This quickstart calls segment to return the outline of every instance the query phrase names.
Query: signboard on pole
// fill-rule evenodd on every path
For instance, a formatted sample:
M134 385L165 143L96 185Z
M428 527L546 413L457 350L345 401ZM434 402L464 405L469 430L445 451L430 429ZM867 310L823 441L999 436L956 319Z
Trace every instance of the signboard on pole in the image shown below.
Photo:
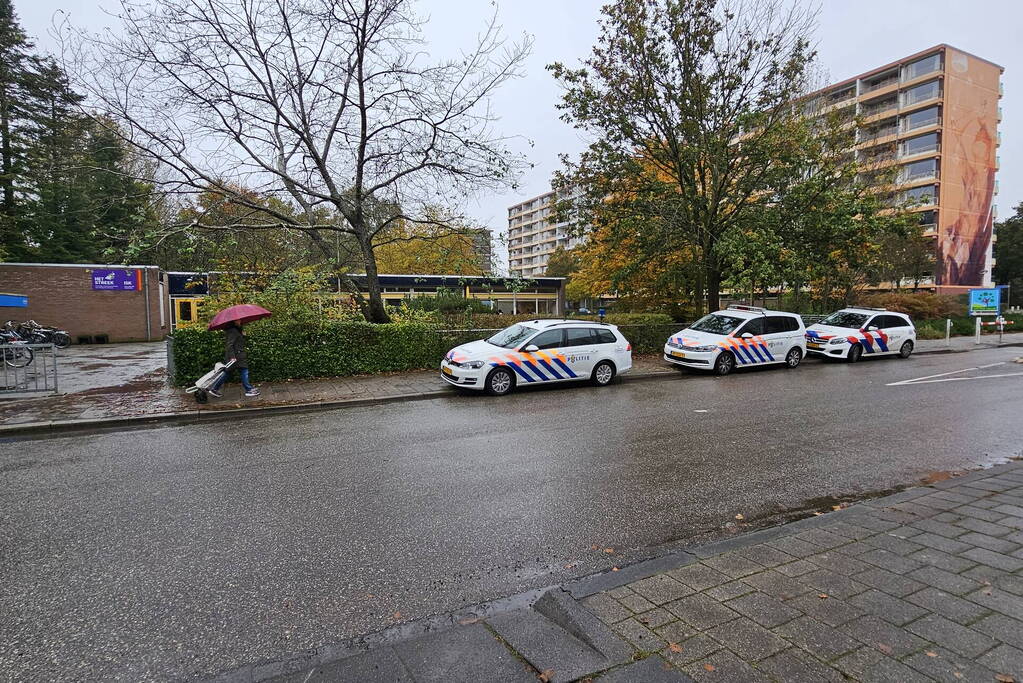
M971 289L969 293L969 315L974 316L995 315L993 316L1001 315L1000 304L1001 289L997 288L987 288L985 289Z
M136 269L130 270L112 270L94 269L91 274L93 290L128 291L138 291L141 287L141 271Z

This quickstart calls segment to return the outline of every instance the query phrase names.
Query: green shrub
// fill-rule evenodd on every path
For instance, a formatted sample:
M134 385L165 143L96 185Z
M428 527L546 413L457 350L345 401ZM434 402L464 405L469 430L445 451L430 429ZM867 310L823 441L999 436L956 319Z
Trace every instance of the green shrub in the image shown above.
M320 377L334 377L358 374L408 370L435 366L449 347L434 326L420 323L396 323L377 325L364 322L338 321L322 321L316 326L283 322L272 324L266 321L252 326L247 330L247 352L254 379L264 381ZM187 385L211 369L214 363L223 359L223 334L194 327L177 330L173 336L175 384Z
M965 307L958 296L940 295L927 292L908 293L900 292L883 293L860 297L858 304L863 306L883 308L910 315L914 320L932 320L963 316L966 312Z

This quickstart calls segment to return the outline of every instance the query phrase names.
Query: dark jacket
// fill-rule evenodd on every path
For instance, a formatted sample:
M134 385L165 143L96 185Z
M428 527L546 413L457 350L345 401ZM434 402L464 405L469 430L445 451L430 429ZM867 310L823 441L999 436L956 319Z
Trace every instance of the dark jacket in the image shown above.
M235 358L236 362L233 368L248 368L246 351L245 350L245 338L242 332L238 327L233 326L226 328L224 363L227 363L231 358Z

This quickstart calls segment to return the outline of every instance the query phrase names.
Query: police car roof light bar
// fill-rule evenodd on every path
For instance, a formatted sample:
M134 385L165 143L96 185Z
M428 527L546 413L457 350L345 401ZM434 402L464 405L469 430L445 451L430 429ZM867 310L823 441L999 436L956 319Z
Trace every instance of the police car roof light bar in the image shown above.
M852 306L851 309L854 310L878 311L888 312L888 308L878 307L872 307Z
M762 312L766 312L766 308L754 306L737 304L730 304L727 308L731 310L740 310Z

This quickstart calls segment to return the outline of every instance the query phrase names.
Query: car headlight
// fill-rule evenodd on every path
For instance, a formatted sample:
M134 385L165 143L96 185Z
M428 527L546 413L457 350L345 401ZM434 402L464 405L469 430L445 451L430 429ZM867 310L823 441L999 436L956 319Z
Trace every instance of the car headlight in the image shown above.
M842 337L835 337L837 338L833 338L828 342L829 344L830 345L835 345L844 343L848 340Z
M483 360L475 360L462 363L462 368L473 369L479 369L483 367L487 362Z
M701 352L708 352L715 351L718 347L715 345L702 345L694 347L694 350Z

